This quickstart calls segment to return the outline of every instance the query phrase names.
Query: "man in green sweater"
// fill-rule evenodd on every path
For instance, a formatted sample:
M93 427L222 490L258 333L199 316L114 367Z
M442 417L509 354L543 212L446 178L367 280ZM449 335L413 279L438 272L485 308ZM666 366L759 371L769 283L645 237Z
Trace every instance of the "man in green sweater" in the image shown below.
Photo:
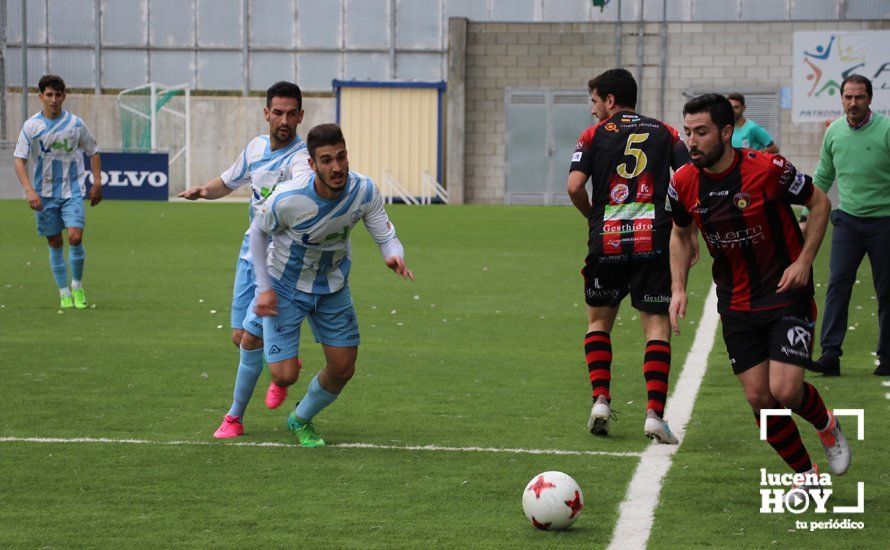
M848 308L857 270L864 255L869 254L878 304L878 365L874 375L890 376L890 128L890 118L870 110L872 83L866 77L854 74L843 80L841 87L841 98L846 116L832 123L825 134L818 164L813 178L816 185L826 192L837 181L840 201L839 208L830 214L833 225L829 284L826 297L821 335L822 355L813 366L827 377L840 375L840 358L848 320Z

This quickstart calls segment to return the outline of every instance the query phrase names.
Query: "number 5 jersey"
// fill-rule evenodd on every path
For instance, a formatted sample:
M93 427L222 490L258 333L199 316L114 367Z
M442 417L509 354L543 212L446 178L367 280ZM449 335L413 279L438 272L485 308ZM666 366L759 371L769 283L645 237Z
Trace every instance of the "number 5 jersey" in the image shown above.
M628 111L621 111L580 134L569 170L583 172L592 179L592 210L589 217L589 254L597 255L645 256L657 251L667 251L670 237L671 223L670 213L665 210L671 168L677 169L689 160L688 150L675 129L663 122Z

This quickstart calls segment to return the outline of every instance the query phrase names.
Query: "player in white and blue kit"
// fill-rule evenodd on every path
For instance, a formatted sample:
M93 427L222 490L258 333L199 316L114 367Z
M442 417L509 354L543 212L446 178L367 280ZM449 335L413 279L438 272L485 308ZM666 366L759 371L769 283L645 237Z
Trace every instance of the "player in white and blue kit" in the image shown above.
M272 193L278 183L287 180L306 181L312 173L305 142L295 132L303 117L302 95L298 85L288 82L279 82L268 88L264 115L269 124L269 134L258 136L251 140L229 169L219 176L200 186L188 189L178 196L190 200L220 198L247 184L251 186L249 218L252 219L255 206ZM262 370L262 354L243 347L243 338L253 339L250 334L244 334L243 321L255 292L254 278L248 249L249 245L248 234L245 232L236 268L231 311L232 342L241 348L232 406L214 436L218 438L236 437L243 433L243 415ZM266 396L266 405L274 409L286 399L287 389L271 384Z
M349 171L345 140L338 125L322 124L310 130L307 140L313 176L308 182L290 181L279 185L273 194L256 210L250 233L250 245L257 285L257 293L244 323L245 331L263 339L262 345L270 372L276 384L287 387L297 381L300 368L298 357L301 323L307 317L317 342L322 344L327 364L308 385L307 393L288 417L288 425L303 446L316 447L326 444L312 426L313 417L334 401L354 374L360 332L347 281L351 265L349 232L361 220L379 247L387 266L399 275L413 280L413 275L404 262L404 250L384 209L382 196L369 178Z
M83 309L88 307L82 283L85 255L82 242L85 220L83 202L85 194L85 173L83 155L89 156L94 182L101 182L101 166L96 141L80 118L62 109L66 96L65 82L58 75L44 75L38 83L39 97L44 109L24 122L14 153L15 172L25 192L29 206L36 214L38 234L47 238L50 250L50 266L61 297L60 307ZM72 275L70 290L61 232L63 228L67 231L69 246L69 259ZM90 203L93 207L102 200L102 185L93 185L90 192ZM33 159L33 180L28 176L27 159Z

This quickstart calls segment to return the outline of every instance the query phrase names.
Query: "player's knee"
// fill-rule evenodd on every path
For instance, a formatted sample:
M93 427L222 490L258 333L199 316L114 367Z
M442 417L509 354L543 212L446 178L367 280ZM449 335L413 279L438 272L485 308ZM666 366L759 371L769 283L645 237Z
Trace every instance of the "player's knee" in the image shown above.
M786 384L784 386L773 388L771 390L772 395L781 403L783 407L795 409L799 404L800 399L801 387L796 385L792 387L792 386Z
M355 373L355 362L349 362L351 363L336 366L335 368L329 369L329 373L339 384L344 384L351 380Z
M254 350L262 348L263 344L263 340L249 332L250 331L243 330L241 335L239 347L245 350Z
M82 235L77 234L75 235L69 235L68 240L70 246L77 246L81 244L82 242Z
M242 329L233 329L231 337L233 343L236 347L240 347L242 341L244 330Z
M63 240L61 234L59 234L47 238L49 246L53 248L61 248L63 245Z
M297 382L300 370L298 360L295 358L292 363L287 364L285 368L279 369L272 373L275 384L281 386L290 386Z
M746 390L745 392L746 398L749 404L754 411L771 408L775 404L773 395L767 391L762 391Z

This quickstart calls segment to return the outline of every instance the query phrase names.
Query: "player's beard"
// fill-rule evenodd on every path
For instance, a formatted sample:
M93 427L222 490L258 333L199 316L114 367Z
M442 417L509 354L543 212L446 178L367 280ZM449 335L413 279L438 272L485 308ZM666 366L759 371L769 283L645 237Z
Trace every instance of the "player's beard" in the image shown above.
M725 153L726 147L722 141L718 141L717 145L708 153L704 153L700 150L696 149L692 149L689 153L696 152L702 155L698 158L692 157L692 163L699 168L709 168L719 161Z
M330 177L326 179L320 172L315 172L318 179L324 187L333 193L339 193L343 191L348 180L348 171L343 173L342 182L339 186L332 184ZM333 176L333 173L330 175Z
M289 142L294 134L294 130L287 126L279 126L275 133L275 137L279 143L284 143Z

